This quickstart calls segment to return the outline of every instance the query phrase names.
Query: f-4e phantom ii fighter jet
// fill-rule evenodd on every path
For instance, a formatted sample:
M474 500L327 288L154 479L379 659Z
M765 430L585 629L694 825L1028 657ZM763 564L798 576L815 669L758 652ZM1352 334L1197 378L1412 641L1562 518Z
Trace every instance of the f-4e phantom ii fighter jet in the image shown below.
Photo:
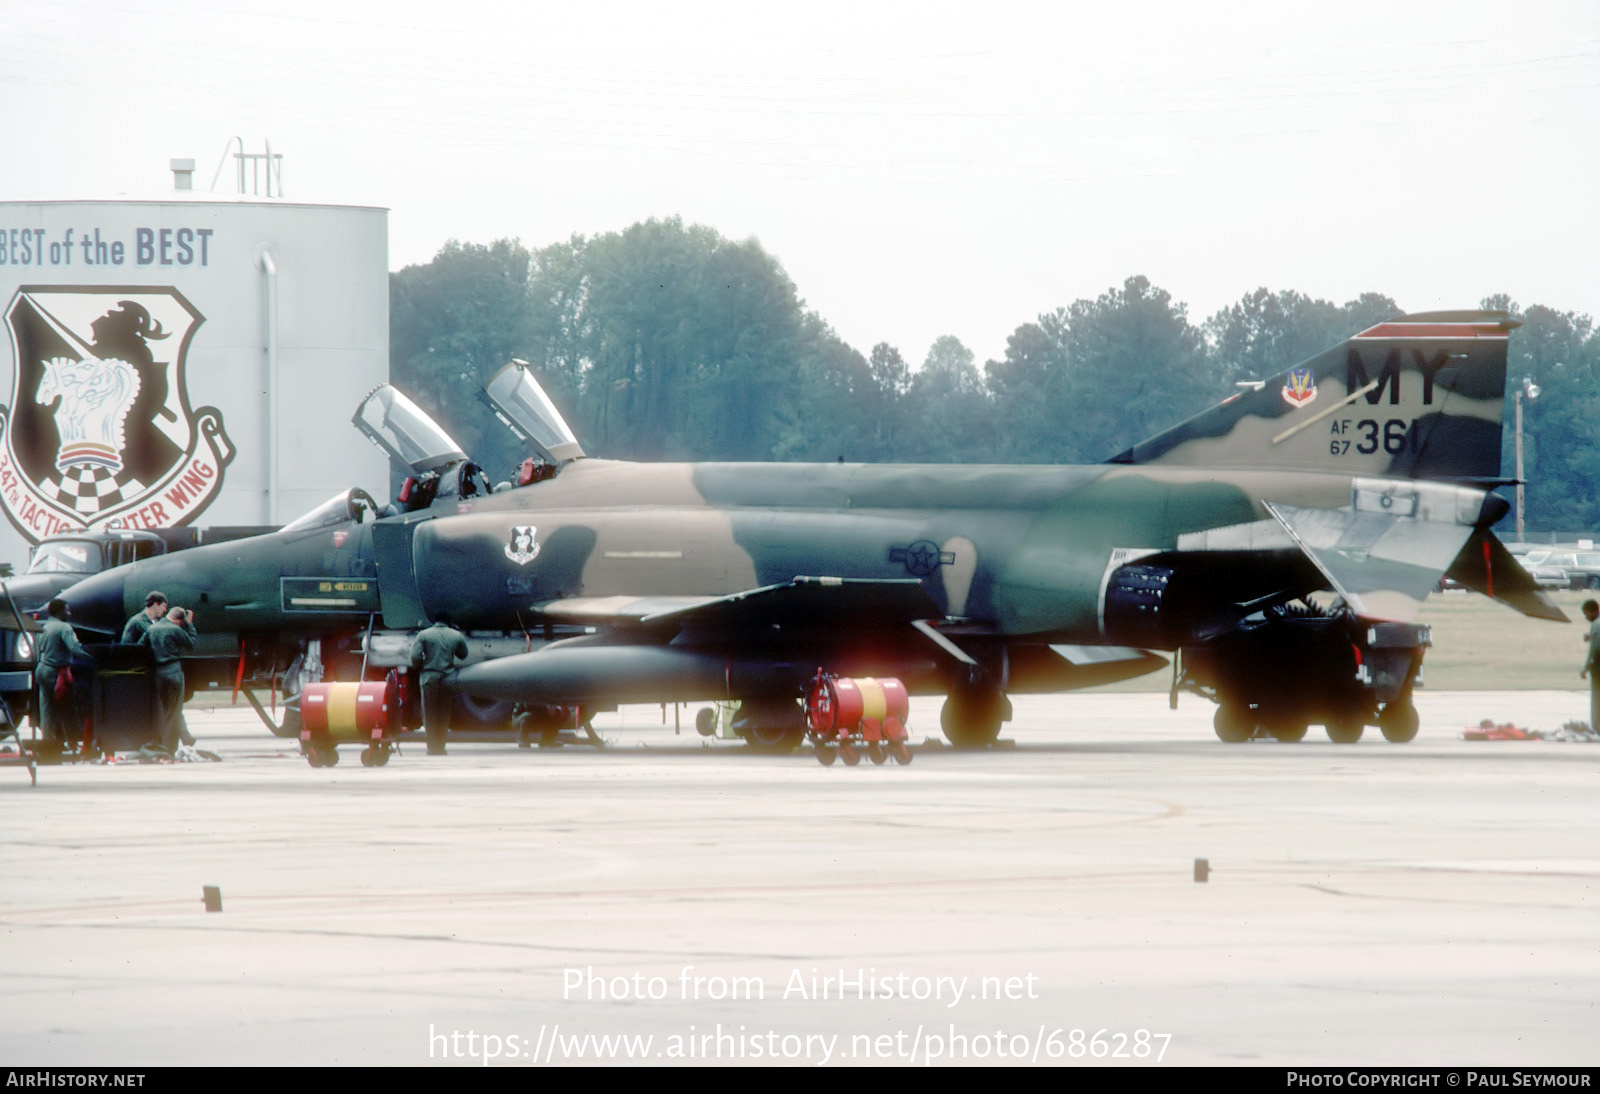
M153 584L198 606L201 631L311 635L366 629L369 650L407 635L444 611L486 645L454 681L462 695L594 711L621 703L740 699L739 729L757 746L790 747L805 733L799 698L817 672L900 677L914 693L947 695L940 721L952 743L978 747L994 740L1010 714L1008 695L1097 685L1165 667L1160 650L1178 656L1174 684L1218 701L1217 734L1228 741L1263 733L1294 740L1318 723L1336 740L1351 741L1375 723L1393 740L1410 740L1418 725L1412 698L1428 633L1411 619L1444 575L1538 618L1564 619L1489 531L1509 506L1497 495L1509 317L1496 311L1418 314L1386 322L1099 465L1074 467L632 463L588 458L522 361L507 366L486 386L489 399L544 460L525 486L469 492L382 518L354 511L297 533L327 562L328 573L244 561L237 544L183 552L162 573L102 575L69 591L76 622L126 618ZM340 616L317 616L313 591L358 575L376 575Z

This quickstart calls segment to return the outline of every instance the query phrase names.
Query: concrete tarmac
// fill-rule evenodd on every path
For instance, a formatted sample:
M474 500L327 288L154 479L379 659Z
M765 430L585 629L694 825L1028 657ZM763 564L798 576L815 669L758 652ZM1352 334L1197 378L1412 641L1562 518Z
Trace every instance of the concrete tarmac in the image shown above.
M385 768L363 769L348 745L336 769L312 769L242 709L190 714L191 728L223 763L50 767L31 790L24 771L0 768L0 1063L106 1066L269 1064L540 1066L550 1063L972 1064L1594 1065L1600 1056L1600 745L1461 741L1460 730L1485 718L1546 730L1587 714L1586 692L1419 694L1424 728L1415 743L1331 745L1316 728L1303 743L1223 745L1210 732L1211 704L1187 696L1173 712L1159 693L1019 698L1009 746L975 754L921 748L910 766L821 767L807 752L772 758L694 736L690 710L679 736L657 708L629 708L598 723L611 749L520 750L509 744L456 744L440 759L411 744ZM937 737L937 701L916 701L912 737ZM223 911L203 909L205 885L221 887ZM1195 859L1209 860L1209 881L1195 881Z

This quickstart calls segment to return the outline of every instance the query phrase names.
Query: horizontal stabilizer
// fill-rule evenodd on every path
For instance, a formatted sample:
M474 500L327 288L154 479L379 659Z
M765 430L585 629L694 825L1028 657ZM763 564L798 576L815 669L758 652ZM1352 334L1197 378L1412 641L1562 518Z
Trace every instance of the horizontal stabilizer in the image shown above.
M1404 622L1414 617L1426 597L1437 588L1440 577L1450 567L1473 532L1472 525L1349 508L1316 509L1266 503L1269 509L1353 610L1363 618Z
M1445 576L1531 617L1560 622L1570 622L1569 618L1542 590L1491 531L1482 530L1474 533L1457 557Z

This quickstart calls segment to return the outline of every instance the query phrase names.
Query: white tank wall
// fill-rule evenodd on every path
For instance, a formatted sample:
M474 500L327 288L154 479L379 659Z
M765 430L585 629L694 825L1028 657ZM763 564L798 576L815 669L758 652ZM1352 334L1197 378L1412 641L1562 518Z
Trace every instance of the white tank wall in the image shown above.
M8 409L0 453L0 559L22 568L31 542L62 523L244 525L284 523L352 484L382 496L389 482L386 460L349 422L360 397L388 377L387 211L375 208L177 199L157 201L0 203L0 322L17 315L21 329L0 335L0 405ZM58 466L59 461L94 460L93 437L68 454L72 436L105 428L89 407L91 384L107 384L134 369L150 392L159 390L159 374L115 363L114 338L92 342L91 325L103 312L119 312L109 329L126 330L130 311L117 303L126 295L151 315L186 318L167 290L176 290L202 318L182 362L191 420L201 407L216 407L233 453L210 500L186 505L184 488L157 490L134 474L136 438L160 426L171 440L143 445L145 468L155 475L154 450L170 455L179 438L194 433L190 463L179 462L192 484L204 485L205 464L219 461L202 435L145 413L144 433L135 424L141 411L126 412L122 454L103 466ZM262 254L270 254L277 268L277 372L279 412L275 438L268 436L267 283ZM18 367L18 338L41 356L67 357L74 384L54 412L33 401L51 373L39 360ZM174 377L179 336L139 339L156 362L167 361L171 414L180 400ZM274 439L278 470L277 511L269 508L269 469ZM110 500L60 501L74 493L108 493Z

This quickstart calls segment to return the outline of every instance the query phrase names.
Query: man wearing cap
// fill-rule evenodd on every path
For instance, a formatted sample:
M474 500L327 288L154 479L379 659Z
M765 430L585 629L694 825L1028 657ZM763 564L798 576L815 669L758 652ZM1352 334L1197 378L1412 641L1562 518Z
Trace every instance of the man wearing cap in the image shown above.
M452 670L456 659L466 660L469 652L463 635L451 625L451 615L442 611L437 614L434 624L417 635L410 648L410 661L419 669L424 722L428 755L444 755L451 714L451 696L444 683L444 676Z

